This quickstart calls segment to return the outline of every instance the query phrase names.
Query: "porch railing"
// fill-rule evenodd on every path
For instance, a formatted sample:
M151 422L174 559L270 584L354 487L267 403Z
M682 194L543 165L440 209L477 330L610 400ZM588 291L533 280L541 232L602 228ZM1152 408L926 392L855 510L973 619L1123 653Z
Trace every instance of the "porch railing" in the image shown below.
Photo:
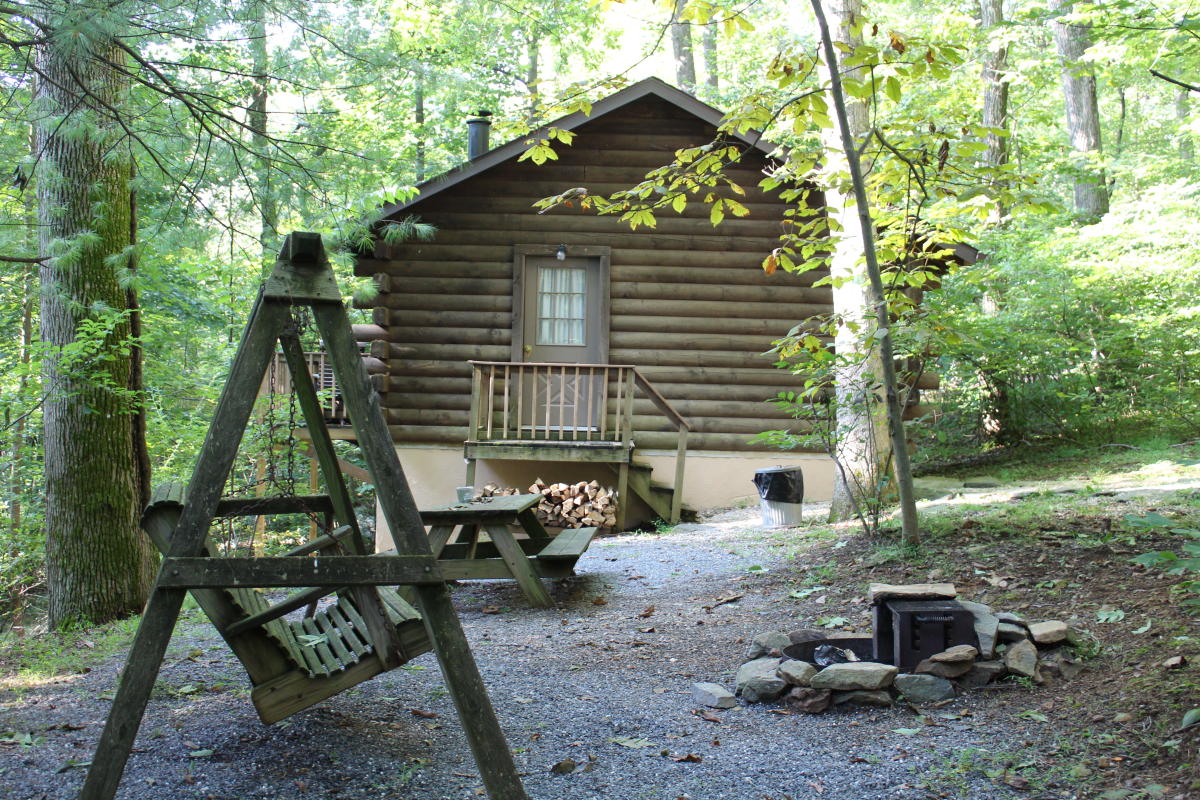
M590 443L620 445L627 457L635 443L634 398L640 391L678 432L671 517L678 520L682 494L689 424L634 365L472 361L472 388L468 441L475 443L498 442L539 442L563 445Z

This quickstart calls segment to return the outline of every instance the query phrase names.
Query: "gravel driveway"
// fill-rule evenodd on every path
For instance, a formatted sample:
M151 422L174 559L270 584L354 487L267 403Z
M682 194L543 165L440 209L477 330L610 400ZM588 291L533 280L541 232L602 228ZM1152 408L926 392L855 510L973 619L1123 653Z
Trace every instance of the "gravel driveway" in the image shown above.
M664 533L598 539L578 564L579 576L554 587L557 609L531 610L512 582L480 582L455 588L455 597L469 638L531 798L737 800L1030 797L957 766L967 759L1001 757L1032 736L981 692L930 712L931 725L921 726L910 709L836 709L817 717L790 713L781 705L749 706L701 717L689 693L694 681L716 681L728 685L751 635L812 625L786 595L809 570L801 543L757 529L757 514L741 509ZM195 610L178 629L118 795L123 798L391 798L445 800L483 796L482 787L432 654L272 727L261 726L246 696L245 674ZM0 748L0 798L74 798L84 773L69 763L88 761L102 726L120 664L112 661L42 686L0 694L0 730L33 732L36 744ZM565 775L550 769L567 758L579 766Z

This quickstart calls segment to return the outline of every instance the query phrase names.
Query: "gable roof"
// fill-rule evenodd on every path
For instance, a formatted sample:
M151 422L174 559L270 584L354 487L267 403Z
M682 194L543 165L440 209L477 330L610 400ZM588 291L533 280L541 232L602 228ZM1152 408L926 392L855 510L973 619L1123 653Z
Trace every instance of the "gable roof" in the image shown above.
M654 96L683 110L717 128L726 115L718 109L657 78L650 77L633 84L593 104L590 114L576 112L546 123L538 131L553 127L569 131L648 96ZM528 140L538 134L534 131L510 141L418 185L419 194L408 200L385 205L382 210L385 219L440 192L521 154L529 147ZM769 154L776 150L777 144L765 140L752 132L748 134L731 133L732 137L745 143L764 154Z

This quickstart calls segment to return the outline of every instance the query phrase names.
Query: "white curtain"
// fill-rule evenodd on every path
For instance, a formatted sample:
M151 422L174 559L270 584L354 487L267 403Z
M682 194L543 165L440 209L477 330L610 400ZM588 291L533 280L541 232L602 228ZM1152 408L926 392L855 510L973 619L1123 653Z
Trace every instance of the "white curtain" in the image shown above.
M538 271L538 326L537 345L585 345L586 270L579 268L542 266Z

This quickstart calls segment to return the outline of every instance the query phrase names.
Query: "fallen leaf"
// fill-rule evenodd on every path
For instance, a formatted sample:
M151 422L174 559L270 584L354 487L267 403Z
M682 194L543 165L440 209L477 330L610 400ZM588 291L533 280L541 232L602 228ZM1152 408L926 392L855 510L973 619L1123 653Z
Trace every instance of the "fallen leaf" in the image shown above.
M905 736L913 736L921 732L921 728L898 728L896 729L892 729L892 732Z
M637 615L640 618L647 618L654 614L655 610L655 606L649 606Z
M616 737L609 739L609 742L625 747L633 749L637 749L651 747L655 747L654 743L644 738L624 737Z
M638 631L642 633L653 633L657 632L655 627L648 627L646 628L639 628Z
M413 708L409 712L416 717L426 719L433 719L438 717L437 713L425 710Z
M550 768L550 772L562 775L571 773L577 768L577 762L573 759L567 758L555 764Z
M721 718L715 714L705 709L698 710L693 710L691 713L706 721L720 724L722 722Z
M68 771L73 768L80 767L86 767L90 766L92 762L90 761L77 762L72 760L68 760L60 767L56 771L57 775Z
M597 597L592 600L592 604L596 606L603 606L608 604L608 600L603 597Z
M1183 667L1187 662L1185 657L1181 655L1177 655L1165 660L1162 664L1163 667L1169 669L1174 669Z
M499 614L501 609L497 606L492 605L488 605L481 608L482 613L487 614Z
M204 758L212 756L215 752L211 749L200 749L191 751L188 754L190 758Z
M680 756L674 755L670 757L672 761L683 763L699 763L703 760L701 756L691 753Z

